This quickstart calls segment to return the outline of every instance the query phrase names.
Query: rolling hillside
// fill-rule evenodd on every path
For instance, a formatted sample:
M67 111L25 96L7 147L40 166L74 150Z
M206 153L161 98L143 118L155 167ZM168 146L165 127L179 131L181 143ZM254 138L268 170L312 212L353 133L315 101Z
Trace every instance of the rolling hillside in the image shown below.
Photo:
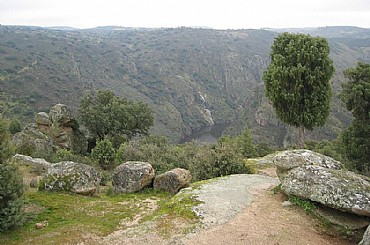
M33 117L33 112L46 111L55 103L63 103L75 109L85 90L98 89L111 89L119 95L132 100L140 100L149 104L154 113L155 121L152 133L166 135L174 142L205 136L217 137L223 133L237 134L246 126L250 127L257 141L272 143L276 145L289 144L294 138L295 130L285 126L277 120L264 95L261 74L268 65L270 48L274 38L280 30L221 30L186 28L158 29L141 29L114 27L102 27L84 30L12 26L0 26L0 110L9 116L17 115L25 121ZM300 31L328 37L336 69L336 73L332 83L336 94L340 89L340 85L344 79L342 73L343 69L355 65L359 59L370 63L370 30L351 27L328 27ZM315 130L308 136L313 139L332 138L351 121L351 117L335 96L331 116L327 127Z

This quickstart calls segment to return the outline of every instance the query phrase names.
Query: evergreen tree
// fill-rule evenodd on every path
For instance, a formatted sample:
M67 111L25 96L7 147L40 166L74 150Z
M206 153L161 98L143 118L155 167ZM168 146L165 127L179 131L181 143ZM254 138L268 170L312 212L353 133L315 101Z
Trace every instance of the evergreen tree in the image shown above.
M0 232L3 232L12 228L14 228L22 224L23 220L23 215L22 211L23 205L23 197L24 191L23 180L21 176L18 172L16 167L12 164L8 162L9 157L14 153L13 148L11 147L9 134L6 121L0 116Z
M345 154L354 165L355 168L365 174L370 175L370 64L360 63L355 68L351 68L345 71L345 75L349 82L343 84L343 90L341 94L341 97L345 104L347 109L351 111L354 117L354 119L350 126L342 133L341 137L344 148Z
M326 39L319 37L311 37L311 35L283 33L276 38L272 46L271 57L271 63L267 71L264 72L263 79L265 83L266 95L270 100L279 118L284 122L288 124L299 128L299 147L304 148L304 129L312 130L315 127L324 125L328 117L330 108L330 103L332 92L329 81L334 72L333 62L329 57L329 46Z

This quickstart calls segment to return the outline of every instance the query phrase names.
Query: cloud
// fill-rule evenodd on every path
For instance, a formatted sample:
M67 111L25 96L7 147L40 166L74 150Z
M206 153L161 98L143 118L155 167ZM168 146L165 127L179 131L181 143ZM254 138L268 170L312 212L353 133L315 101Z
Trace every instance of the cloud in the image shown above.
M206 26L225 29L230 28L292 27L338 25L355 25L365 27L370 27L370 5L367 0L272 0L266 1L254 0L123 0L77 0L0 0L0 24L38 25L45 26L66 25L76 27L91 27L105 25L116 25L138 27L166 27L189 26Z

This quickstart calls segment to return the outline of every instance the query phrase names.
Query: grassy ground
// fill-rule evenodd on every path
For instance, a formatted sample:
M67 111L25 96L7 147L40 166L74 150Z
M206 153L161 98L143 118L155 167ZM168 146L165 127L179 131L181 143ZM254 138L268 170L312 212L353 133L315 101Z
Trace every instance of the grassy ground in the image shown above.
M27 221L24 227L14 231L0 235L0 244L58 244L78 242L86 234L93 234L99 236L105 236L114 231L120 224L120 220L132 220L141 214L145 214L148 207L144 204L149 200L159 203L158 211L166 209L164 205L170 203L172 195L151 190L146 190L140 193L112 196L108 196L104 194L92 197L87 197L64 193L42 192L31 190L26 193L27 202L26 207ZM35 228L36 223L46 221L48 225L40 230ZM156 217L152 213L151 217Z

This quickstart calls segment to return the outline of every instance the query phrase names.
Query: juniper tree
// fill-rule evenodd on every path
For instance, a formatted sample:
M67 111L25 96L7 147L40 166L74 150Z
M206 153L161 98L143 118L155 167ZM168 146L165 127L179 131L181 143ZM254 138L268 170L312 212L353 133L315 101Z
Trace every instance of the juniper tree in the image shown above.
M347 69L345 73L348 82L343 84L343 90L341 94L341 98L345 104L347 109L352 112L354 119L350 126L342 133L341 138L343 143L345 155L354 163L356 169L369 176L370 172L370 64L360 62L356 67Z
M334 72L333 62L329 57L330 50L327 40L321 37L313 37L309 35L299 34L283 33L276 38L271 49L271 63L263 75L263 79L265 84L266 95L272 103L273 106L279 119L288 124L299 128L299 147L304 148L304 129L312 130L314 127L323 126L327 119L329 114L332 91L329 81Z
M2 232L12 228L14 228L22 224L23 218L22 210L23 206L23 197L24 191L23 180L16 168L17 167L7 161L14 152L11 146L9 133L7 124L0 114L0 232Z

